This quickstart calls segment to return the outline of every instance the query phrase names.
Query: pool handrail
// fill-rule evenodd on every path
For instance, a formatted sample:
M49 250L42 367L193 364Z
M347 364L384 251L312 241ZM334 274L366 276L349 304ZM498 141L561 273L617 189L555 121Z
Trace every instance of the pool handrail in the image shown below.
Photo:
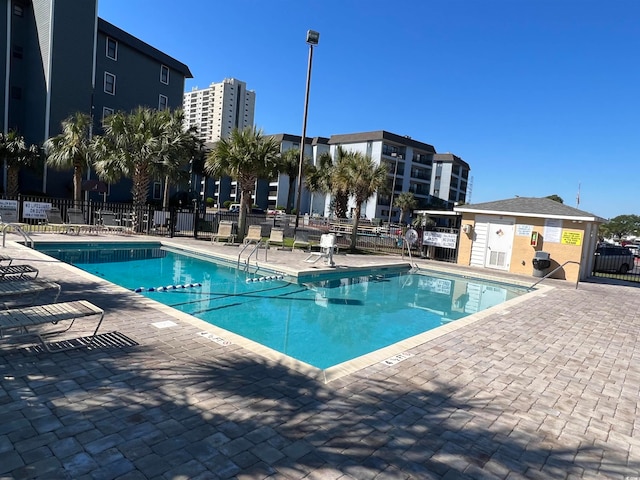
M21 234L25 241L25 244L31 248L34 248L34 242L32 238L23 230L19 224L11 223L4 223L2 230L3 235L2 246L4 248L6 248L6 232L9 227L13 228L15 232Z
M580 262L574 261L567 261L560 265L550 272L549 272L537 281L532 285L528 288L532 289L541 282L545 279L548 278L566 265L571 263L576 264L580 266ZM575 287L577 290L580 279L580 268L579 269Z
M255 252L256 258L256 262L258 259L258 255L259 249L263 244L262 240L255 243L246 243L242 248L239 253L237 261L237 269L240 270L240 262L242 254L249 246L253 245L254 247L249 253L248 257L245 260L245 272L249 266L249 261ZM266 260L266 249L265 250L265 262Z

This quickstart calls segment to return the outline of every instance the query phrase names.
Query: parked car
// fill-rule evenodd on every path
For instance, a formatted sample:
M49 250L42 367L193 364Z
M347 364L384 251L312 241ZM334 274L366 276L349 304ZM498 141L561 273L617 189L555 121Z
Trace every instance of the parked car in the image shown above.
M609 245L605 246L600 246L596 249L595 256L594 271L599 272L615 272L624 274L634 268L634 256L630 249L620 246Z
M640 246L635 244L628 244L624 247L630 250L634 256L635 257L640 257Z

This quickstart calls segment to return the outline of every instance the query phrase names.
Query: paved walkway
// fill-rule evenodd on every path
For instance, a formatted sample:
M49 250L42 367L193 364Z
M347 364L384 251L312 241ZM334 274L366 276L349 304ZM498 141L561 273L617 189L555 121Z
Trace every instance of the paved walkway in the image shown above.
M584 283L578 286L548 282L555 287L523 301L493 310L477 321L410 349L413 357L391 366L378 363L325 383L235 344L224 346L199 335L200 326L140 300L139 295L114 286L9 243L2 252L40 268L42 277L59 281L64 288L60 300L87 298L106 309L100 344L96 348L51 354L39 352L37 348L0 350L0 478L79 479L435 479L640 478L640 439L637 416L640 382L640 290L634 287ZM372 262L376 257L344 257L337 263ZM150 323L173 321L176 327L157 329ZM290 268L304 262L285 251ZM215 247L181 239L182 243L227 251L227 247Z

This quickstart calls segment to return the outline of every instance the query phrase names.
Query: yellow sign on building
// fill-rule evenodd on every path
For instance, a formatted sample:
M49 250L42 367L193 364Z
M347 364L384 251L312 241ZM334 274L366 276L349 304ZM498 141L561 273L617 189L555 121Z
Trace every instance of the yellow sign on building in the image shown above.
M582 245L583 232L580 230L563 230L561 238L561 244L578 246Z

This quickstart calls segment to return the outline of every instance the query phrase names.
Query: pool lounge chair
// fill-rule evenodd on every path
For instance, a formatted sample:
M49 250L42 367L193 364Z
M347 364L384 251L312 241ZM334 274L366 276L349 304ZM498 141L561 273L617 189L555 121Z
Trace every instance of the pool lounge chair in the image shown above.
M248 232L244 239L244 244L253 243L259 244L262 240L262 225L249 225Z
M69 233L69 225L62 220L60 209L52 206L50 210L45 211L46 219L47 220L46 224L53 229L58 233Z
M11 264L12 265L0 266L0 281L12 278L15 279L36 279L40 271L34 267L30 265L24 264L17 265Z
M16 208L4 208L0 205L0 223L5 224L15 223L19 223L18 213Z
M233 232L233 223L228 221L222 221L219 223L218 232L212 235L212 242L217 242L221 239L225 239L225 242L233 243L235 240L235 236L236 236Z
M53 301L57 301L61 291L61 287L58 283L37 279L33 279L6 277L0 281L0 303L4 308L15 307L23 305L31 305L35 303L41 295L47 292L55 293L55 297Z
M295 232L292 250L297 247L299 248L311 250L311 245L309 241L309 235L307 231L302 230Z
M79 234L83 232L93 232L97 233L100 229L100 225L91 225L86 222L84 215L81 209L77 208L68 208L67 211L69 230Z
M100 308L85 300L78 300L69 302L53 303L29 307L0 310L0 340L14 342L29 338L39 341L46 350L50 352L90 346L93 342L102 322L105 312ZM81 342L77 343L68 340L57 342L57 347L52 349L46 339L69 331L77 319L86 317L98 317L97 325L90 337L88 343ZM53 329L46 328L54 325Z
M328 266L332 267L336 266L333 260L333 255L337 248L336 245L336 236L333 234L322 234L320 240L320 252L311 252L307 258L303 261L310 263L316 263L319 259L323 258Z
M272 228L271 230L269 239L267 241L267 248L271 248L271 245L275 245L279 246L284 247L284 229L280 228Z
M123 225L121 225L118 221L114 212L110 211L103 211L105 210L99 212L100 223L102 228L108 232L125 233L130 233L132 229L128 229Z

